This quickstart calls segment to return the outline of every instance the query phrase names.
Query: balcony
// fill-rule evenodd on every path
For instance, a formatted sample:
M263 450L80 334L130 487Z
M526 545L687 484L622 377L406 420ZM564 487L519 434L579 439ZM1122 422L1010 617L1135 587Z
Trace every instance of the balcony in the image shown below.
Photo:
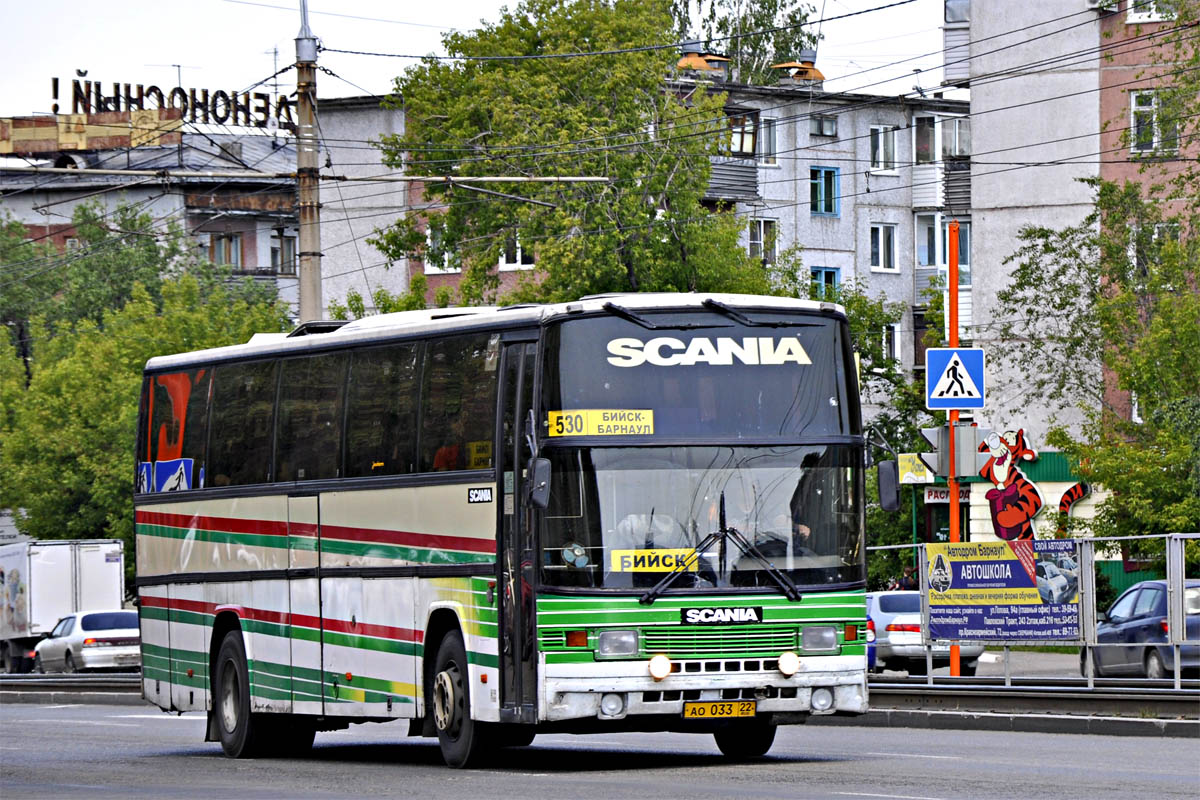
M757 185L758 169L757 162L751 158L711 157L711 173L708 187L705 193L705 200L731 202L751 202L760 199Z

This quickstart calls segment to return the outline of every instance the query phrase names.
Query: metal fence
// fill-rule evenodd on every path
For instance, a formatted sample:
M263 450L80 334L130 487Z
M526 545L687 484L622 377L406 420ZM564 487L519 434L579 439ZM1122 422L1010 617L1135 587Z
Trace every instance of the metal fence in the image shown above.
M1011 685L1010 653L1012 647L1046 645L1081 647L1081 669L1090 689L1094 687L1097 648L1170 648L1174 688L1181 688L1183 660L1195 661L1200 650L1200 637L1195 621L1190 639L1186 624L1188 617L1200 617L1200 604L1195 596L1200 592L1200 575L1186 575L1186 548L1200 543L1200 533L1178 533L1165 536L1082 538L1073 540L1077 557L1076 581L1077 593L1069 604L1077 605L1077 622L1067 635L1024 638L1018 635L991 636L987 638L943 638L931 635L931 593L930 545L916 544L870 547L867 551L906 550L918 547L921 594L921 629L926 658L926 684L933 684L933 652L935 647L958 644L999 646L1003 648L1005 684ZM1114 623L1106 617L1109 608L1098 608L1096 574L1097 556L1120 548L1123 543L1141 539L1164 539L1166 559L1166 630L1162 636L1149 632L1149 638L1134 639L1136 625ZM1152 617L1145 623L1161 625L1158 617ZM988 541L988 546L1005 543ZM962 543L968 546L981 543Z

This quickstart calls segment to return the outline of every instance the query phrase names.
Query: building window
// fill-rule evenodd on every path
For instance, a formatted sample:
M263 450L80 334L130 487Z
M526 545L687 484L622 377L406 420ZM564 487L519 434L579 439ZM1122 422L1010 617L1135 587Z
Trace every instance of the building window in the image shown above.
M936 267L939 262L937 254L937 231L936 216L931 214L921 214L916 216L916 262L919 267Z
M1172 5L1179 0L1130 0L1127 11L1126 24L1138 24L1148 22L1159 22L1174 19Z
M431 226L427 231L427 237L424 261L424 274L437 274L460 273L461 269L452 257L450 252L442 252L442 229Z
M931 117L917 117L914 122L914 159L916 164L932 163L936 160L935 139L935 119Z
M756 127L756 115L744 114L729 117L731 131L730 154L735 157L743 157L754 158L756 154L755 140Z
M240 269L243 263L242 254L242 233L227 233L225 234L213 234L210 238L210 259L214 264L231 266Z
M896 128L891 126L871 126L870 131L870 162L872 170L893 171L896 167L895 147L896 137Z
M65 239L65 248L66 252L73 252L80 249L80 240L75 237L69 237Z
M948 118L941 121L942 134L941 153L943 159L969 156L971 144L970 137L970 118Z
M1158 92L1152 91L1131 92L1131 124L1132 136L1131 151L1136 154L1159 152L1175 152L1178 148L1178 128L1176 122L1164 117Z
M777 165L776 119L764 118L760 121L758 144L758 159L760 164L767 165Z
M507 239L500 255L499 269L503 271L509 271L527 269L531 269L534 263L533 253L522 248L518 238L515 234Z
M817 298L832 297L840 283L840 269L827 267L812 267L810 270L812 287L811 296Z
M749 233L749 252L752 257L759 259L764 265L776 263L777 224L775 220L761 219L751 219Z
M837 136L837 116L818 115L810 117L810 135L816 136L833 137Z
M870 229L871 261L872 271L898 271L895 255L896 226L892 224L871 224Z
M894 323L884 325L883 330L882 349L882 353L884 360L898 360L897 344L898 340L898 325Z
M811 167L810 172L810 205L812 214L829 215L836 216L839 212L839 172L837 168L823 167Z
M1128 254L1134 277L1139 280L1144 279L1149 273L1150 266L1160 260L1160 250L1165 242L1180 242L1180 226L1176 223L1157 223L1147 232L1139 225L1131 225Z
M971 230L969 222L959 222L958 263L959 286L971 286L970 251ZM948 270L949 262L949 221L945 221L942 226L941 254L945 260L941 267Z
M271 249L271 267L275 273L283 275L295 275L297 270L296 251L296 236L278 236L273 241Z

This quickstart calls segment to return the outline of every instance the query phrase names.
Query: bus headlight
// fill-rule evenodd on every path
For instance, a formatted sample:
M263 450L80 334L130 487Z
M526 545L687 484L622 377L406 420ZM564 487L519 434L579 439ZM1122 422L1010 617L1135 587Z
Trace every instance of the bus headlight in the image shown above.
M805 651L829 651L837 648L837 632L834 626L805 626L802 633L802 646Z
M784 676L791 677L799 670L800 664L800 660L798 655L791 651L786 651L779 656L778 663L778 669Z
M615 657L636 655L638 651L638 635L636 630L607 630L599 633L597 637L596 652L597 657Z
M672 669L672 664L668 656L659 653L651 658L648 665L649 671L654 680L661 681L671 673Z

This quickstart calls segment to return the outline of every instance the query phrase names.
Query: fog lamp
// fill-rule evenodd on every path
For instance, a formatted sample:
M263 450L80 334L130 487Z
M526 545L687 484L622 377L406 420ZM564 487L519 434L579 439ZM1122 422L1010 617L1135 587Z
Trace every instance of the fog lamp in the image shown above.
M821 687L813 690L811 697L811 706L814 711L826 711L832 708L834 703L834 699L832 691L828 688Z
M779 656L778 663L778 669L785 676L790 677L798 671L800 666L800 660L798 655L791 651L786 651Z
M625 700L623 694L611 693L607 693L602 696L600 704L600 708L602 715L611 717L620 715L624 712L625 706Z
M648 665L651 676L657 681L661 681L671 673L672 666L671 661L665 654L658 654L651 658Z

